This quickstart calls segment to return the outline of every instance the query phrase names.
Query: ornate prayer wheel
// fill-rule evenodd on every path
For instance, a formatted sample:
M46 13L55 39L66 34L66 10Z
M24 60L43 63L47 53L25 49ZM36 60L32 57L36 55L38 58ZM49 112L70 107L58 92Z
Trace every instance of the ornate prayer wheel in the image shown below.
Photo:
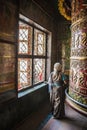
M81 112L85 114L87 114L87 1L85 0L72 0L72 16L71 33L71 46L70 69L69 89L66 95L67 95L67 100L70 104L71 105L76 109Z

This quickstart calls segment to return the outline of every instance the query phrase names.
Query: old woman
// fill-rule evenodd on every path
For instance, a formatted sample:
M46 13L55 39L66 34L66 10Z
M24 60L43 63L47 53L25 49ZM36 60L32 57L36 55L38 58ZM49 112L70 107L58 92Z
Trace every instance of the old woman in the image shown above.
M65 116L65 110L64 106L65 98L65 84L67 84L66 80L67 81L66 77L62 72L62 65L60 63L56 63L54 64L54 68L53 73L52 71L49 77L48 83L49 83L50 100L52 113L54 117L54 118L61 119Z

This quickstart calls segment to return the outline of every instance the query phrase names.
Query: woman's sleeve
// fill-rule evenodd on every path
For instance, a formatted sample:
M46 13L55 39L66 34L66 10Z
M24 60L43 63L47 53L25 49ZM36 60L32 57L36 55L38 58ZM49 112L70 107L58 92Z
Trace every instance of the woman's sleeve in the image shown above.
M62 79L63 81L67 80L67 76L64 74L62 74Z
M69 77L64 74L62 74L62 79L66 87L68 87L68 81L69 79L67 78Z
M52 89L52 74L50 74L48 81L48 91L49 93Z

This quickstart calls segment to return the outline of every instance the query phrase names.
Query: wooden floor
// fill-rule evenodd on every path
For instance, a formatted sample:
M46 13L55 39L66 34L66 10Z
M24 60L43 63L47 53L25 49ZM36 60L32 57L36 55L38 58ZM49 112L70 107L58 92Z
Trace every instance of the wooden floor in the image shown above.
M14 130L87 130L87 117L85 116L84 116L73 109L67 104L66 104L65 108L66 116L65 118L61 120L55 119L51 116L53 115L50 116L49 120L45 119L48 118L47 114L48 116L49 114L49 102L48 104L44 104L44 106L40 106L40 109L35 112L28 117L15 128ZM43 123L44 121L45 120L45 123Z
M50 119L47 123L41 130L87 130L87 117L82 115L83 114L78 113L77 111L73 109L67 104L66 105L65 109L66 111L66 117L65 118L61 120L55 119L52 117Z

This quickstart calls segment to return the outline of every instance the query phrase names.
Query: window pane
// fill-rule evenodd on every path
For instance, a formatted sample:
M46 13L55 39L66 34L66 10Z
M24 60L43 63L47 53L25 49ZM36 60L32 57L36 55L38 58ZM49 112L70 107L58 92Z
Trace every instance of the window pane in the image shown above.
M34 55L43 55L44 57L45 53L46 39L46 34L40 31L35 29L34 36L35 40L34 38Z
M32 79L31 81L32 75L32 60L30 59L20 59L22 58L18 59L18 90L20 90L24 88L26 88L30 86L31 86L31 85L32 81L31 83Z
M19 22L19 48L18 53L21 54L31 54L32 50L32 28L28 25L21 22Z
M28 53L28 49L27 45L28 47L28 42L20 42L19 47L19 52L22 53Z
M34 77L33 78L34 84L41 82L45 80L45 59L34 59L34 70L33 74L34 72Z

